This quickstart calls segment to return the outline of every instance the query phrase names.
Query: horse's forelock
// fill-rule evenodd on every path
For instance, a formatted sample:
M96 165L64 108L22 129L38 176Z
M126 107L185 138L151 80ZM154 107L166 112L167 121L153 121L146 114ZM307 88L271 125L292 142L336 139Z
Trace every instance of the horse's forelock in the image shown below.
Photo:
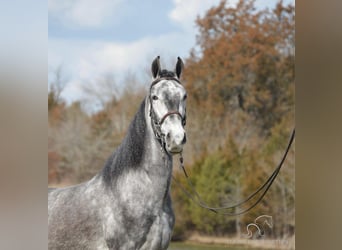
M163 77L176 77L176 74L174 72L166 70L167 69L163 69L160 73L160 77L162 78Z

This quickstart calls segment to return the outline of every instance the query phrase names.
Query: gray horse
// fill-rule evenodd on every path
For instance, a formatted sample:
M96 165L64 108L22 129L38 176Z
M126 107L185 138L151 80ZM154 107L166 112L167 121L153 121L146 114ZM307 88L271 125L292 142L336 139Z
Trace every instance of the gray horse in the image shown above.
M175 220L170 197L170 184L172 169L172 156L181 152L186 141L184 126L186 119L186 92L179 80L183 67L183 62L179 57L174 71L161 70L159 56L152 62L152 72L153 80L149 93L142 103L129 127L128 132L122 143L109 158L101 172L87 182L71 187L56 189L49 189L48 200L48 215L49 249L156 249L167 249L171 236Z

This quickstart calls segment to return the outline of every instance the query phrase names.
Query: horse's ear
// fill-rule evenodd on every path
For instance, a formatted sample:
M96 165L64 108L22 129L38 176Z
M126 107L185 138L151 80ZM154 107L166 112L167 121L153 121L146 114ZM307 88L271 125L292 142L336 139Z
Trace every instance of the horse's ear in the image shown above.
M179 57L178 56L176 65L175 70L177 77L178 78L180 78L181 74L183 70L184 66L182 59Z
M152 75L154 79L158 77L160 73L161 69L160 62L160 56L157 56L152 63L151 67Z

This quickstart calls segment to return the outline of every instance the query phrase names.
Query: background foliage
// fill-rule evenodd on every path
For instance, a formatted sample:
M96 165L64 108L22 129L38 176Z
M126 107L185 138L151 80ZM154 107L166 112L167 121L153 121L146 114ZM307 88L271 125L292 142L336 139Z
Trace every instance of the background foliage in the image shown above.
M205 201L211 205L216 206L233 203L246 197L255 190L266 180L278 163L286 147L294 122L294 22L295 14L293 5L285 6L280 1L273 10L256 10L252 1L242 0L234 8L228 7L225 1L207 11L206 15L198 18L196 24L199 29L196 44L185 60L185 71L183 81L188 93L187 115L188 119L187 128L188 141L185 148L185 165L197 190ZM58 68L54 82L49 83L48 101L49 121L48 140L49 184L69 184L87 180L100 170L111 153L120 143L130 122L147 91L148 83L144 85L132 75L126 77L123 89L115 80L115 76L105 76L96 83L96 87L92 85L84 85L84 95L100 104L100 108L95 112L86 112L86 100L66 105L60 96L64 86L62 68ZM294 213L295 190L294 183L294 147L272 187L261 203L249 213L241 216L230 217L214 214L193 204L176 185L172 185L172 191L176 221L173 239L183 239L193 232L214 236L231 235L242 236L247 224L253 222L258 215L267 214L273 216L274 227L271 232L271 237L280 238L291 236L295 228ZM186 186L184 177L175 164L175 177Z

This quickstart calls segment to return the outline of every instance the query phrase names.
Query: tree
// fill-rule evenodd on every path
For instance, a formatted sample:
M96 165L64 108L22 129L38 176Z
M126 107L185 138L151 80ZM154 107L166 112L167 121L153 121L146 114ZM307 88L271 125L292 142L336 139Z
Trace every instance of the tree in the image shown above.
M292 111L294 96L294 7L290 5L285 7L280 0L273 11L263 10L257 11L254 6L254 1L248 0L240 0L236 7L227 7L226 1L222 1L218 6L210 9L204 17L197 19L197 24L199 28L199 34L197 38L197 52L194 48L186 62L187 68L185 78L188 90L193 96L194 106L199 107L214 115L223 117L227 115L233 116L237 110L242 110L249 116L250 122L255 122L263 134L269 135L270 129L273 125L279 122L282 116Z
M48 85L48 109L49 111L63 102L61 99L61 94L64 89L66 85L67 80L64 76L63 67L60 65L54 70L53 75L53 79Z
M64 118L65 112L65 101L61 98L61 94L65 87L66 83L66 79L64 75L62 66L58 66L53 72L53 79L49 82L48 87L48 118L49 122L48 137L48 167L49 165L48 173L49 181L60 182L61 174L59 164L61 160L61 155L56 150L56 139L53 135L53 130L57 128L61 123Z

